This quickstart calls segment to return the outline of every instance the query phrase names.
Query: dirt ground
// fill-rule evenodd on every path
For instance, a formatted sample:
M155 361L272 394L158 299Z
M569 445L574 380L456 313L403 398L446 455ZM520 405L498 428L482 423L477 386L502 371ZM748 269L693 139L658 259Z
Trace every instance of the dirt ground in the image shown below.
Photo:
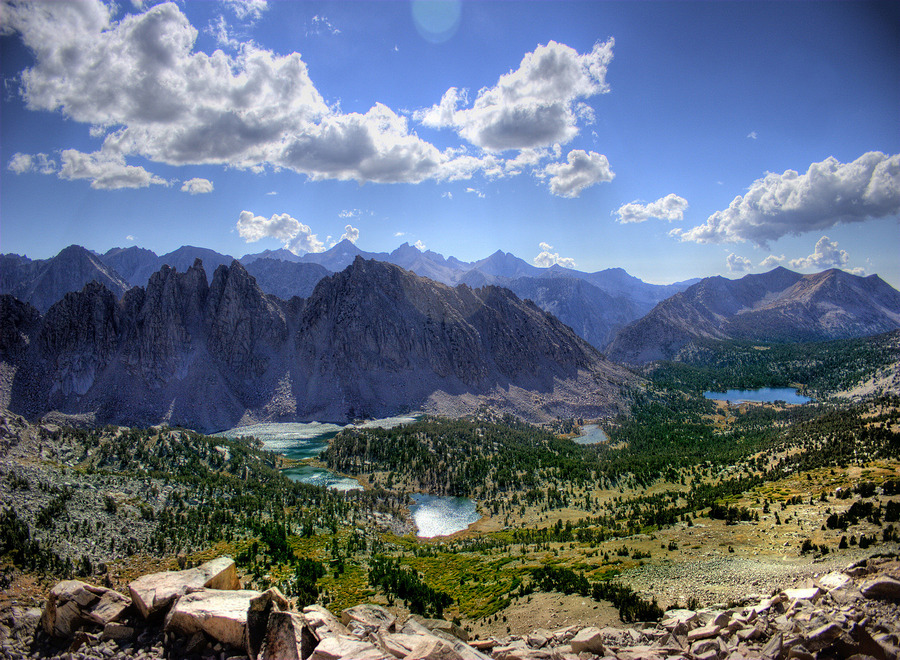
M607 626L622 626L616 609L607 603L599 603L588 597L555 593L536 593L515 600L511 605L494 616L476 620L463 622L471 637L485 638L493 636L500 637L511 635L525 635L539 629L552 631L572 625L593 625L601 628Z

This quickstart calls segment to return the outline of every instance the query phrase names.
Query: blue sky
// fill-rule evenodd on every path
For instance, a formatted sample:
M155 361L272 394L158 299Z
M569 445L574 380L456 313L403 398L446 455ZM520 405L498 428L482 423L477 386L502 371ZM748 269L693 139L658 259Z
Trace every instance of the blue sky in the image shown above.
M900 282L900 3L826 2L257 2L249 2L13 3L0 4L3 90L0 136L0 250L46 259L73 242L101 252L115 246L141 245L161 254L190 243L237 256L286 246L298 253L322 250L345 236L367 251L390 251L404 241L470 262L500 249L541 265L556 263L588 271L620 266L646 281L667 282L717 274L735 277L781 265L806 273L834 267Z

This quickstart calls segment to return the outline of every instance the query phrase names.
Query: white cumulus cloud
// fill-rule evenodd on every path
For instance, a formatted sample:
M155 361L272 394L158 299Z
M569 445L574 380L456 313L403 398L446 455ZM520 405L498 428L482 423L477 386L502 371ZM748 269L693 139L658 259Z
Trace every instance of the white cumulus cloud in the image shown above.
M240 215L236 227L240 236L247 242L255 242L264 238L273 238L281 242L285 248L297 254L308 252L321 252L325 250L325 246L312 231L310 227L302 223L287 213L274 214L268 219L262 216L256 216L251 211L243 210Z
M576 264L573 258L565 257L560 257L559 253L552 252L553 246L545 242L538 243L541 251L533 260L533 264L539 267L546 268L554 265L558 265L567 268L575 268Z
M255 242L264 238L274 238L284 243L288 242L296 236L304 226L297 220L286 213L274 214L268 219L262 216L256 216L252 212L245 210L240 213L236 227L241 238L248 242Z
M123 155L103 150L92 153L84 153L74 149L66 149L61 152L61 166L58 176L62 179L73 180L84 179L89 180L92 188L109 190L127 188L143 188L152 185L168 185L167 181L153 174L142 167L127 165Z
M813 163L804 175L790 169L781 174L771 173L753 183L745 195L735 197L727 209L712 214L705 223L681 234L681 240L708 243L751 241L763 247L782 236L823 230L841 224L888 216L900 212L900 155L888 156L880 152L869 152L850 163L844 164L831 157L819 163Z
M360 232L358 228L355 228L348 224L345 226L345 230L340 239L341 240L347 240L352 243L356 243L359 238Z
M187 192L193 195L209 193L213 192L214 188L213 184L209 179L195 177L185 181L184 182L181 188L181 192Z
M730 272L743 272L748 270L752 267L752 263L750 259L731 253L726 259L726 266Z
M648 204L644 204L636 201L621 206L615 213L619 217L618 222L623 224L628 223L639 223L654 218L670 221L682 221L684 212L688 207L688 201L672 192L664 197Z
M823 270L831 268L841 268L857 274L861 273L863 269L847 269L846 267L849 262L849 255L846 250L839 249L837 242L832 241L826 236L822 236L816 243L812 254L806 257L790 260L791 267L803 270L809 269L818 270Z
M591 121L592 109L579 100L609 91L605 74L613 56L614 39L595 44L591 52L580 54L569 46L552 41L525 55L517 69L501 76L495 86L480 90L470 108L461 107L469 104L467 92L453 86L444 94L440 102L429 109L417 112L415 118L427 126L435 128L453 128L467 141L489 151L519 150L567 143L578 135L578 120Z
M761 261L759 265L764 268L773 268L783 263L786 259L785 255L769 255Z
M225 48L208 53L195 49L199 33L176 2L138 4L139 12L118 14L123 7L94 0L75 2L27 2L3 4L3 34L18 34L34 61L18 76L20 94L29 110L55 112L69 120L87 125L92 138L103 141L98 153L116 154L124 185L148 185L162 181L145 171L143 184L136 170L125 170L134 157L169 165L214 165L255 171L287 169L314 180L332 179L384 183L467 180L482 173L486 178L516 176L527 169L540 178L551 176L551 192L573 196L600 176L595 155L572 151L568 163L558 163L546 172L539 165L577 135L583 125L593 121L594 110L584 101L607 91L606 74L613 55L613 39L597 43L586 54L553 40L524 55L517 69L499 76L494 86L480 90L471 102L464 90L450 89L438 105L410 116L430 127L452 127L477 153L469 153L466 146L437 147L411 130L409 117L378 102L365 112L342 113L339 102L327 102L311 79L307 64L298 52L280 54L262 47L230 27L220 11L205 29ZM258 21L269 6L264 0L228 0L225 14L234 21ZM320 14L312 20L316 30L335 33L335 26ZM94 176L95 187L111 187ZM505 150L516 150L513 158L500 155ZM21 170L27 165L22 159L13 165Z
M289 250L296 254L307 253L316 253L325 251L325 245L318 238L316 234L312 233L309 227L301 224L301 228L297 235L284 246Z
M453 151L441 151L409 130L406 118L377 102L368 112L343 114L324 100L309 76L307 65L298 53L280 55L247 42L236 44L233 57L218 49L210 55L194 49L198 33L176 3L164 3L113 22L110 8L97 0L84 2L24 3L4 6L4 29L19 34L34 56L34 64L20 75L22 95L29 109L61 112L67 119L91 125L91 135L105 138L104 149L126 157L137 156L172 165L213 164L246 169L288 168L312 178L384 182L413 182L470 177L482 167L474 157L458 158ZM265 6L263 2L230 4L238 17L257 18ZM235 37L226 31L222 37L232 43Z
M425 252L427 250L427 246L420 240L417 240L414 244L413 246L421 252Z
M551 193L558 196L572 198L578 197L582 191L586 188L599 183L612 181L615 176L611 169L606 156L595 152L587 152L580 149L569 151L566 163L550 163L543 170L543 174L550 177L549 183Z

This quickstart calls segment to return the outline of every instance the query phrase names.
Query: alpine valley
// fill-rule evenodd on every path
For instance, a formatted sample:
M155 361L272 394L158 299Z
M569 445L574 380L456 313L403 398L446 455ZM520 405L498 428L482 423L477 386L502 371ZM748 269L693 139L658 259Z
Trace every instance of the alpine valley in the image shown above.
M346 240L319 254L268 251L238 259L189 245L162 256L134 246L97 254L74 244L47 261L0 255L0 652L4 657L389 659L780 658L896 657L900 650L900 294L876 275L861 277L835 269L805 276L782 268L733 280L714 277L662 286L645 283L618 268L590 273L555 266L541 269L503 251L471 264L405 245L390 253L365 253ZM475 522L449 536L419 538L414 515L419 496L476 507ZM799 406L779 401L729 404L717 391L790 387L813 399ZM360 487L342 492L291 479L302 469L331 472ZM308 428L330 429L316 458L297 459L284 449L306 443Z

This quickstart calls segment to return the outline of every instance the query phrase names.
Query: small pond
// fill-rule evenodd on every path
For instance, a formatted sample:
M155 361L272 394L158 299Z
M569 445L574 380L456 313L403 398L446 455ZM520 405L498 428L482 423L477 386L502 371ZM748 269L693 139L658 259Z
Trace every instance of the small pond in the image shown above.
M576 444L587 445L605 443L609 441L608 437L602 429L597 424L589 424L581 427L581 433L582 434L572 439Z
M478 514L475 502L469 498L416 494L412 495L416 503L409 508L417 528L417 536L424 538L431 538L439 536L446 536L465 529L471 524L478 521L482 517Z
M303 465L298 467L288 468L282 471L287 477L293 481L320 486L343 492L360 489L360 484L356 479L339 475L326 468L322 468L309 465Z
M730 403L759 402L766 402L783 401L789 404L804 404L810 402L811 398L798 394L794 388L760 388L752 390L729 390L725 392L712 392L708 391L703 394L705 398L713 400L726 401Z

